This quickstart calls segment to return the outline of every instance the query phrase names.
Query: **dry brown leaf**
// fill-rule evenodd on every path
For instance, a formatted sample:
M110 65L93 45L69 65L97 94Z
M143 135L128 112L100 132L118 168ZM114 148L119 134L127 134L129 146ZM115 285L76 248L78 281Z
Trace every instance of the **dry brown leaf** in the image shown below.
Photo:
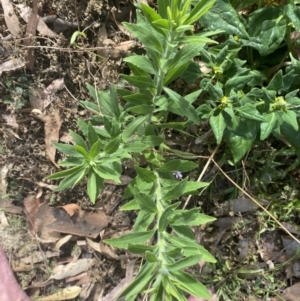
M63 289L54 294L48 296L42 297L38 297L34 300L43 301L58 301L74 299L80 294L81 290L82 289L78 286L72 286Z
M36 214L41 203L40 199L35 198L33 195L28 195L24 200L24 202L25 212L29 221L29 230L32 235L35 236L35 222Z
M300 299L300 282L297 283L285 289L281 295L282 298L287 301L299 301Z
M22 214L22 209L18 206L16 206L12 205L10 201L1 197L1 191L0 193L0 208L5 212L13 214Z
M22 32L20 26L18 18L15 13L14 10L12 3L8 0L1 0L2 5L4 13L4 16L7 27L13 36L19 38L22 36Z
M59 251L60 247L69 241L73 236L71 235L66 235L66 236L60 239L56 244L54 248L54 250Z
M59 256L61 254L57 251L48 251L40 252L42 251L37 251L32 254L28 256L21 258L21 261L26 264L33 264L41 262L45 260L46 259Z
M4 212L0 211L0 223L4 228L9 226L9 224L6 216Z
M80 236L96 238L103 229L108 225L109 218L103 211L98 211L94 213L88 212L84 212L77 216L71 218L66 212L66 211L60 208L54 208L53 213L56 219L56 220L47 226L48 230Z
M11 163L3 166L2 167L0 171L0 198L1 200L2 196L6 194L7 186L7 181L6 179L8 171L12 168L13 164Z
M44 123L45 139L46 153L52 163L58 168L59 168L55 161L56 148L51 144L54 142L58 142L59 140L59 132L62 122L60 118L59 112L60 111L56 110L49 115L44 116Z
M31 105L33 108L42 111L52 102L54 98L53 95L64 87L64 79L62 78L58 78L60 79L55 79L49 86L42 91L38 88L32 87L30 88L31 92L30 96L29 97Z
M3 114L3 118L6 122L6 125L11 126L13 128L18 129L18 125L16 119L15 113L14 110L9 110L9 109Z
M3 72L8 71L12 71L23 67L25 66L25 62L24 59L20 58L16 58L9 60L1 64L0 65L0 77L2 73Z
M25 46L30 46L32 43L31 37L37 36L36 35L36 33L37 25L39 17L37 14L37 0L33 0L33 6L32 11L29 18L27 26L25 38L24 37L23 44ZM32 48L28 48L25 54L26 67L32 71L33 71L35 62L34 49Z
M95 261L92 259L83 258L78 260L74 262L72 262L66 265L59 265L54 268L51 274L50 279L62 280L63 279L77 275L81 273L85 272L95 264Z
M41 34L45 36L52 37L52 38L60 36L56 34L56 33L49 29L45 22L41 19L43 18L38 18L37 29L39 32ZM28 23L32 10L31 8L23 4L18 4L16 5L20 12L20 15L26 23Z
M101 241L99 243L95 242L88 238L86 238L87 242L88 245L92 248L100 253L105 255L111 258L115 259L119 258L118 257L109 246L105 244Z
M77 215L80 211L81 210L80 206L79 206L76 204L68 204L61 207L62 208L67 212L70 217L74 216L72 215Z

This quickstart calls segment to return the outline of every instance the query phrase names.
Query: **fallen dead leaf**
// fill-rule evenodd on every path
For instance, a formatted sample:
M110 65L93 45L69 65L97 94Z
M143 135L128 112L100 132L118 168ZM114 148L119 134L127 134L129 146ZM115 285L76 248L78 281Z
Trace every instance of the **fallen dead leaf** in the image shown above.
M285 289L281 295L282 298L287 301L299 301L300 299L300 282L297 283Z
M51 162L58 168L59 168L55 161L56 148L51 144L54 142L58 142L59 140L59 132L62 122L60 118L59 112L60 111L56 110L49 115L44 116L44 123L45 139L46 153L48 156Z
M32 235L35 236L35 228L34 230L35 220L36 214L41 203L40 199L35 198L33 195L29 195L24 199L24 203L25 211L26 215L29 221L29 230Z
M24 67L25 65L25 60L21 58L15 58L10 60L9 60L1 64L0 65L0 77L2 73L3 72L7 71L11 71Z
M56 79L46 88L43 91L38 88L32 87L30 88L31 92L30 97L29 95L31 105L33 108L42 111L52 102L54 98L53 95L64 87L64 79L62 78L58 78L60 79Z
M7 125L15 129L18 129L18 125L16 119L15 113L14 110L9 110L9 109L3 114L3 118L6 122L6 126Z
M38 297L34 300L45 301L55 301L68 300L76 298L80 293L81 292L81 288L78 286L72 286L63 289L56 293L48 296L42 297Z
M40 18L38 19L37 30L38 30L40 34L53 38L60 36L56 34L56 33L49 29L45 22ZM18 4L15 6L19 9L20 15L27 24L29 21L30 16L32 12L32 9L29 7L23 4Z
M7 218L4 212L0 211L0 224L4 227L8 227L9 225Z
M81 208L76 204L68 204L61 207L62 208L67 212L70 217L71 217L78 214L80 212Z
M48 230L80 236L96 238L104 228L108 226L109 217L105 213L100 210L94 213L87 212L83 212L81 215L75 216L71 218L66 212L66 211L61 208L53 208L53 213L55 217L55 221L54 221L46 226Z
M107 256L114 259L117 259L118 257L109 246L105 244L101 241L98 243L99 242L95 242L88 238L86 238L87 242L88 245L92 248L98 252Z
M4 16L7 27L13 36L19 38L22 36L22 33L18 18L15 13L14 10L13 6L10 0L1 0L2 5L4 14Z
M79 274L83 272L85 272L95 264L95 262L93 259L89 259L83 258L84 259L79 259L66 265L59 265L54 268L51 274L50 279L54 279L59 280L74 276Z
M45 260L46 259L59 256L60 253L57 251L45 251L42 253L41 251L37 251L32 254L28 256L21 258L21 261L25 263L26 264L33 264L41 262Z
M54 248L54 250L59 251L59 250L61 247L63 245L69 241L72 237L72 235L66 235L57 242Z

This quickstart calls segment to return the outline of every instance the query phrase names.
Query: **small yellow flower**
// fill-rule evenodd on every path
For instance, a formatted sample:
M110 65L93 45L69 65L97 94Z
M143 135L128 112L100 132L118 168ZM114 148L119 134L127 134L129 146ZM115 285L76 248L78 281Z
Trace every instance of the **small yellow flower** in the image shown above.
M217 66L216 65L213 69L215 74L222 74L223 72L221 68Z
M239 38L236 34L235 36L234 34L233 39L238 42L239 40Z
M229 98L225 96L223 96L221 100L221 104L228 104Z
M287 109L287 101L283 98L285 97L279 96L281 97L276 97L274 102L271 106L273 110L277 110L286 111Z

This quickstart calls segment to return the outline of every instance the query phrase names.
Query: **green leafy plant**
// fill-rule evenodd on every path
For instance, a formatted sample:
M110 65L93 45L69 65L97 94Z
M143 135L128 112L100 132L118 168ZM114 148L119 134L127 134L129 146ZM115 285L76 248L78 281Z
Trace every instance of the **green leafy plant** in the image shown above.
M207 37L210 33L192 35L193 23L208 11L215 1L158 1L158 12L143 3L137 6L143 14L137 11L137 24L124 23L124 26L144 44L147 54L143 56L130 56L125 59L133 74L122 76L134 89L119 89L117 92L113 86L106 92L97 91L90 85L86 85L95 102L84 101L80 104L95 114L89 122L77 121L84 138L70 130L75 145L54 144L58 150L70 156L60 165L70 168L51 175L49 179L63 179L56 190L62 190L76 185L87 175L87 191L93 203L101 191L105 178L118 182L122 171L122 161L128 159L134 160L137 176L129 185L123 198L132 198L123 206L122 210L135 210L139 212L135 222L133 232L116 239L108 239L104 241L113 246L126 249L133 253L144 254L145 262L136 278L119 297L125 296L127 300L134 300L139 293L150 293L150 300L186 300L186 293L198 297L211 298L208 290L185 270L201 260L215 262L214 257L195 241L191 226L204 224L215 219L199 212L197 208L189 210L179 209L180 202L173 202L184 195L195 194L197 190L206 187L208 183L190 181L187 176L179 182L174 176L174 171L187 172L197 167L197 164L176 156L176 152L164 143L164 128L184 128L192 124L199 124L200 120L193 103L202 90L196 91L184 97L168 87L170 83L177 79L186 69L207 42L215 43ZM187 117L187 121L168 124L169 113ZM148 165L144 167L139 166L140 155L146 160ZM124 107L119 104L117 93L125 102ZM163 156L166 151L174 154L171 158ZM146 243L153 239L153 244ZM182 156L193 155L183 153Z
M246 18L238 14L228 0L205 1L157 0L157 11L142 3L137 4L137 24L124 23L124 27L145 46L145 55L132 55L124 59L132 74L121 76L128 84L128 88L111 86L109 91L100 91L87 83L87 87L93 100L80 101L80 105L94 114L88 121L78 120L78 126L84 138L75 132L70 131L75 145L55 144L57 149L68 156L60 165L70 168L51 175L49 179L62 179L56 191L73 187L87 176L87 193L94 204L106 179L118 182L122 173L122 161L133 160L137 175L127 188L122 199L129 201L121 209L138 211L132 233L117 238L104 240L110 245L144 255L145 261L136 278L120 296L132 301L141 293L150 294L150 300L187 300L187 294L209 299L208 290L196 279L191 276L189 268L201 260L214 263L215 259L208 251L196 242L191 227L213 221L213 218L199 212L198 208L184 210L180 208L180 196L196 194L209 183L191 181L187 175L180 181L173 176L196 169L198 165L191 161L196 155L170 147L165 140L165 131L178 131L187 135L187 127L198 125L203 121L208 122L218 145L225 141L231 153L231 164L237 164L253 146L272 136L279 138L283 137L294 147L296 154L300 154L299 114L300 100L297 96L299 69L299 61L294 58L294 49L290 34L293 26L299 31L300 24L297 18L299 8L292 2L282 7L260 6ZM176 90L176 81L180 79L197 87L191 92L184 96ZM199 24L206 30L194 33L194 22ZM291 62L283 67L282 62L286 60ZM146 163L140 167L140 157ZM234 6L242 5L240 1L235 1ZM195 58L201 58L200 65ZM255 1L247 1L248 6Z
M27 103L29 95L30 95L29 88L29 87L31 83L30 79L24 75L20 74L22 75L18 75L4 78L3 82L1 83L5 90L4 93L6 94L2 97L3 103L10 105L14 105L12 106L16 109L21 109Z

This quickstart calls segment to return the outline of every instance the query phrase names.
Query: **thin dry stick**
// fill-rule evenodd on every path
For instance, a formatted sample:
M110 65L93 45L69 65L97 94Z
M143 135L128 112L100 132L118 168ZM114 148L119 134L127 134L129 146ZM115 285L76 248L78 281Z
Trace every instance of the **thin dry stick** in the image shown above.
M219 145L216 146L218 147L216 147L206 163L206 164L203 169L197 180L198 183L202 178L208 167L219 147ZM185 209L189 202L192 196L193 195L189 195L183 207L183 209Z
M248 193L230 178L222 169L214 159L212 159L213 162L224 176L236 187L244 194L248 197L258 206L270 216L286 233L292 238L300 244L300 241L285 227L284 226L281 222L277 220L275 216L271 213L262 205L256 200Z

